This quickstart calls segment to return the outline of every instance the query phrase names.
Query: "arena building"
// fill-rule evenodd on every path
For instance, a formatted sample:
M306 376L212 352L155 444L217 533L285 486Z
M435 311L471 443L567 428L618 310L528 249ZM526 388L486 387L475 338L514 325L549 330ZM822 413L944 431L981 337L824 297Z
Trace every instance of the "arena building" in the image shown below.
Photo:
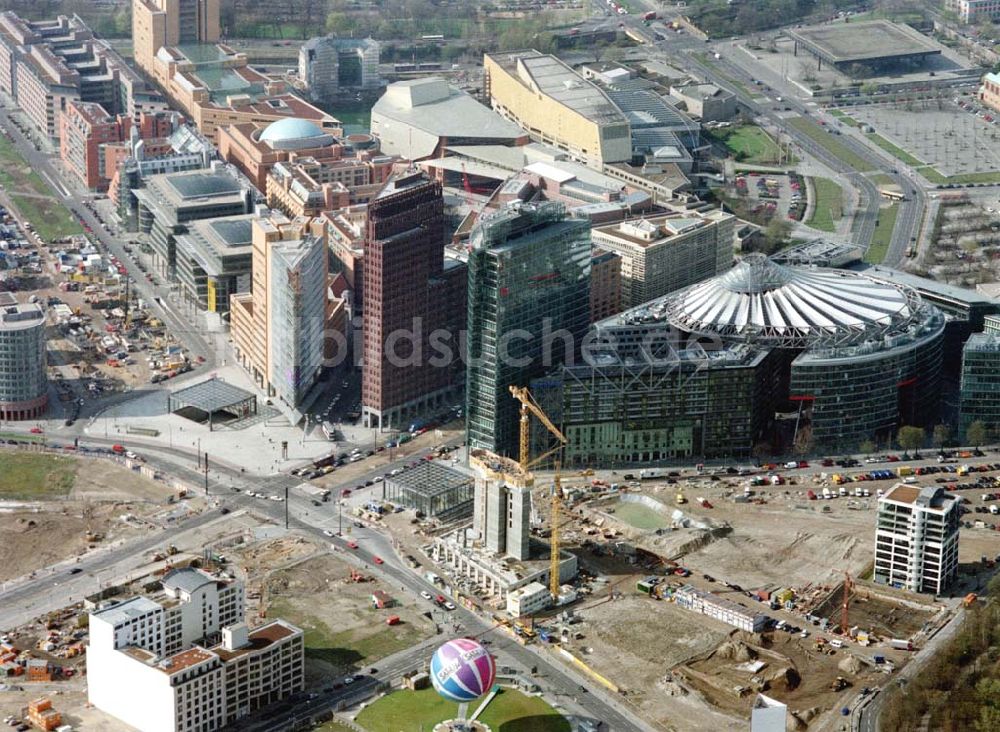
M727 272L594 324L590 337L594 344L581 363L568 365L532 382L532 392L569 438L566 454L567 463L619 465L691 457L747 457L761 445L785 450L793 444L849 448L866 439L887 439L903 425L930 425L936 419L946 317L907 285L854 271L780 265L762 255L752 253Z

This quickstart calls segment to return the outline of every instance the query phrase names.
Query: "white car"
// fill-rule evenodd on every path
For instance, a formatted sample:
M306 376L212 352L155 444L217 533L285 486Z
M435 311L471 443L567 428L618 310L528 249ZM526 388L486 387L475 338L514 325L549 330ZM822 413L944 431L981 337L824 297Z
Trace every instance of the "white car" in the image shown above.
M335 534L332 530L326 529L328 530L323 530L323 534L327 537L331 537L335 536Z
M248 489L243 491L246 496L253 497L255 494L253 490Z
M432 595L428 592L425 590L420 592L421 597L425 599L426 600L432 600Z
M447 610L451 611L456 609L456 606L450 601L445 601L444 606Z
M277 495L270 495L269 499L276 502L283 502L284 500L285 499L281 496Z
M353 683L356 679L356 677L352 676L348 676L344 678L343 682L345 685L349 685Z

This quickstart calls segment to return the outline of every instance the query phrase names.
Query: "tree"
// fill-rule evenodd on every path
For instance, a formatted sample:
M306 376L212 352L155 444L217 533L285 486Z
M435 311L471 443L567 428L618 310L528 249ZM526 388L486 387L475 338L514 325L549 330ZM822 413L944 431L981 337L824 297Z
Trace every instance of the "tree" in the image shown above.
M966 440L978 449L987 439L987 429L985 424L981 420L976 420L969 425L966 431Z
M932 435L932 441L935 447L939 449L939 450L946 445L950 438L950 428L945 424L942 423L935 426Z
M859 446L861 452L866 455L871 455L875 451L876 447L873 441L869 439L865 439Z
M913 450L916 457L920 447L924 444L926 436L924 428L912 426L905 426L900 428L897 438L900 445L906 452Z
M344 34L353 29L354 23L352 19L348 14L341 12L330 12L326 19L326 30L331 33L338 34Z
M789 239L792 229L792 224L788 221L775 215L767 225L764 231L764 237L766 250L765 253L770 254L779 250Z

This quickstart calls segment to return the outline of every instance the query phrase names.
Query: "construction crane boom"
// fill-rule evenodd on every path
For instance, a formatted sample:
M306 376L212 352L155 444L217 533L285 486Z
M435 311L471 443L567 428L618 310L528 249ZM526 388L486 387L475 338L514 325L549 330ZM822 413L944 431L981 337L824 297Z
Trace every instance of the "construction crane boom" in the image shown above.
M520 402L519 447L519 462L522 469L526 471L534 464L563 449L568 440L558 427L554 424L536 402L527 388L511 385L509 389L512 396ZM554 461L553 489L551 494L550 525L550 580L549 587L554 603L558 603L559 591L560 540L559 529L559 521L561 510L561 480L560 475L561 461L558 456ZM532 413L557 440L559 444L534 460L530 460L530 417Z

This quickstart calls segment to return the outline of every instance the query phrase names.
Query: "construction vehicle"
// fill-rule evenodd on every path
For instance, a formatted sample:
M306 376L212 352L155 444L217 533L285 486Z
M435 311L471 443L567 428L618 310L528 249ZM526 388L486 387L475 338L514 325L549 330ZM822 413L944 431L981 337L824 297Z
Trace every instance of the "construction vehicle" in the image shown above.
M510 394L521 403L519 429L519 464L526 473L533 465L556 453L560 454L568 440L537 404L526 387L509 386ZM550 591L554 604L558 604L560 586L559 581L560 549L559 524L561 509L562 493L560 472L561 460L558 454L554 460L554 472L551 496L550 537ZM530 461L530 413L534 415L557 440L558 446Z
M675 500L676 505L683 505L687 503L687 499L682 491L679 491L676 495Z
M830 691L838 692L848 687L849 685L846 679L839 675L836 679L831 682L830 687Z
M351 568L350 581L354 583L362 583L370 581L370 578L364 575L356 569Z

